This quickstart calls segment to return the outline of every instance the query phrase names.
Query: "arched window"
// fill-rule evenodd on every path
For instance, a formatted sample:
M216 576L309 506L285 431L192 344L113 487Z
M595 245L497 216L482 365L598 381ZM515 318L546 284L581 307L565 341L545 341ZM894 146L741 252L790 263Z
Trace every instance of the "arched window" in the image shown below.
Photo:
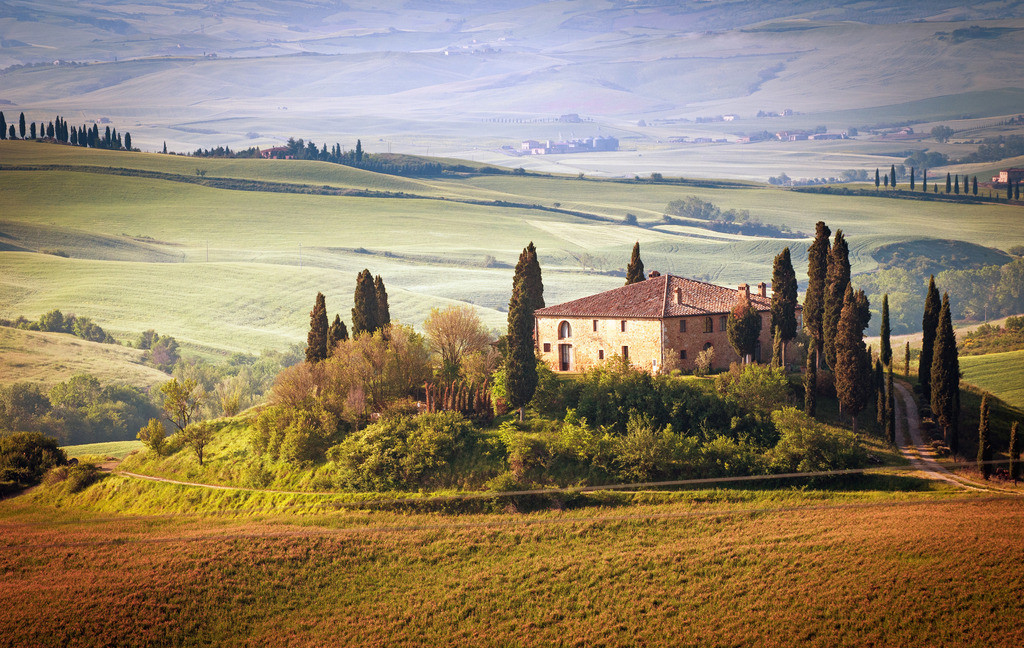
M710 317L706 317L704 321L704 333L713 333L713 319Z
M571 328L569 322L565 321L562 321L559 326L558 333L558 339L563 339L571 337Z
M703 347L703 350L707 350L713 348L713 346L711 342L706 342Z

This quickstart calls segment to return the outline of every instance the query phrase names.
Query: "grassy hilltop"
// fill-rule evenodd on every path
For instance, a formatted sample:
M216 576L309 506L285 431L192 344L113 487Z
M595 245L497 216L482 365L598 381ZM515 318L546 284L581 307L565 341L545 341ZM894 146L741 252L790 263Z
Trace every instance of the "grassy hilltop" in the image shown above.
M854 273L875 269L877 248L896 242L914 242L925 255L932 239L962 240L961 257L1024 243L1024 232L1006 225L1018 218L1019 206L974 205L805 194L754 184L616 182L551 176L485 175L421 179L398 178L320 162L206 159L81 149L21 141L0 143L0 185L6 205L0 224L0 317L36 316L54 308L91 317L122 338L152 328L202 350L255 352L304 340L308 309L317 290L326 294L329 310L348 318L356 272L366 267L386 280L395 318L418 326L431 308L455 301L473 304L489 327L503 329L514 263L526 242L535 241L544 271L547 303L555 303L619 285L632 242L640 240L647 268L729 284L770 280L771 259L789 245L799 272L803 270L806 237L772 238L713 232L695 221L666 225L661 217L669 201L695 195L724 209L748 210L764 222L807 234L819 218L848 231ZM638 224L625 223L631 213Z

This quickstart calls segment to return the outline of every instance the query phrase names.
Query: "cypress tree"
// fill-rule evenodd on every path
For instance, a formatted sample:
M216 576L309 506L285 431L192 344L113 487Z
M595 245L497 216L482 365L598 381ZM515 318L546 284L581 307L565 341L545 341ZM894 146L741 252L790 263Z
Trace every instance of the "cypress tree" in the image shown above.
M1009 474L1014 483L1018 482L1020 478L1021 468L1020 460L1021 456L1021 440L1018 427L1018 421L1014 421L1011 427L1010 433L1009 450Z
M774 368L782 367L784 363L784 343L782 337L782 333L780 328L774 327L773 345L772 354L772 359L771 363Z
M21 139L25 139L26 133L26 121L24 113L22 112L19 118L19 131Z
M794 269L792 264L790 251L787 246L780 254L775 257L773 265L771 308L771 326L776 336L780 338L781 352L777 358L779 366L785 365L787 343L796 337L797 329L796 311L798 295L798 287ZM776 361L773 343L773 361Z
M978 186L977 177L973 175L972 180L972 194L975 196L979 195L978 194Z
M506 390L510 406L518 410L520 422L525 419L525 407L530 401L536 389L538 378L533 334L534 320L523 276L515 277L512 295L509 305L507 337L508 352L505 363Z
M7 140L7 126L6 121L4 115L2 111L0 111L0 140Z
M933 416L944 430L947 444L954 456L958 450L958 424L960 409L960 391L959 387L960 375L956 338L952 325L948 293L943 298L936 332L931 370L930 393Z
M951 193L952 189L951 181L952 181L950 173L947 172L946 185L946 192L947 194Z
M391 322L387 291L383 280L381 276L377 275L374 281L374 290L377 304L376 315L376 325L375 330L386 328Z
M37 130L35 122L31 122L29 130L29 139L35 140L37 137Z
M124 148L129 151L133 150L132 149L132 145L130 133L126 132L124 136Z
M837 329L835 343L836 361L834 370L836 390L842 412L851 416L853 432L857 433L857 416L867 405L872 380L870 360L863 340L862 317L852 286L848 286L844 298L844 303Z
M626 270L626 280L625 285L629 285L635 283L645 280L644 267L643 263L640 257L640 248L638 240L632 250L631 258Z
M9 127L9 139L13 140L16 139L15 128L13 124L12 123Z
M886 437L890 443L895 444L895 397L893 381L893 375L892 364L888 368L886 376L886 400L885 425Z
M363 156L363 152L360 139L357 139L357 144L355 150L355 159L357 163L361 163Z
M905 377L909 378L910 355L910 344L908 340L905 344L904 365L904 373Z
M727 317L727 333L730 344L745 364L754 352L762 327L762 319L760 315L753 307L748 297L741 295Z
M977 457L978 467L984 479L988 480L991 475L992 469L992 465L989 463L992 459L992 450L989 419L990 413L989 395L986 391L982 397L979 420L978 455Z
M889 177L890 177L887 173L884 177L884 185L887 190L889 187Z
M885 409L886 405L885 398L885 381L883 367L880 360L875 360L874 367L874 377L876 396L876 422L880 427L884 425L886 412Z
M831 231L823 221L818 221L816 225L815 237L808 249L808 284L803 307L803 313L804 325L811 340L808 349L809 355L813 355L816 369L820 364L820 358L823 342L823 320L824 310L826 277L830 244L829 238Z
M47 125L46 132L46 136L51 139L55 139L56 132L54 126L52 122Z
M925 193L927 192L927 169L925 168L922 173L922 192Z
M377 313L378 302L373 277L367 268L358 274L354 296L354 306L352 310L352 335L356 336L363 332L371 334L379 328Z
M822 327L825 360L828 367L834 367L836 361L835 348L836 331L843 307L846 290L850 285L851 269L849 259L849 250L841 229L837 230L828 256L826 273L825 296Z
M932 275L929 282L924 308L922 323L922 341L921 354L919 360L918 375L923 401L931 403L930 386L934 344L941 306L941 300Z
M532 311L544 308L545 304L543 294L543 284L541 270L537 256L536 249L532 241L521 253L515 269L515 276L522 277L526 283L525 287L530 303L530 307Z
M167 154L167 148L166 141L164 141L163 144L162 152L163 154Z
M336 316L328 331L328 352L332 355L337 343L348 340L348 332L345 323L340 319L340 315L336 313Z
M880 333L880 354L881 362L888 367L892 361L891 333L888 294L886 293L883 297Z
M957 174L954 178L954 194L958 195L960 194L960 190L959 175Z
M896 171L893 163L890 170L890 184L892 189L896 190Z
M804 379L805 403L804 401L805 413L812 418L816 415L816 395L817 373L815 359L815 355L809 347L808 349Z
M310 328L307 338L306 363L312 363L320 362L329 356L328 340L328 322L324 295L318 291L314 308L310 314Z
M911 166L910 173L910 190L913 191L915 190L915 169Z
M880 169L876 168L875 179L875 184L876 190L879 188L880 184L880 175L879 170Z

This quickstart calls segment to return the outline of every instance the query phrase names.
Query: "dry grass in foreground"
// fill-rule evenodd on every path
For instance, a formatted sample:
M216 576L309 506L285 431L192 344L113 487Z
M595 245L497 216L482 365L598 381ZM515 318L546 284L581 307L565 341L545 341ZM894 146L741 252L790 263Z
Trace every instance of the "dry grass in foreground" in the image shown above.
M781 645L1019 646L1024 583L1024 499L930 496L843 506L764 507L758 512L720 504L697 516L680 515L700 505L500 516L368 515L247 521L166 516L138 517L61 512L19 498L0 505L0 638L10 645L262 645L285 646L360 645L590 646ZM629 518L631 512L660 513L675 517Z

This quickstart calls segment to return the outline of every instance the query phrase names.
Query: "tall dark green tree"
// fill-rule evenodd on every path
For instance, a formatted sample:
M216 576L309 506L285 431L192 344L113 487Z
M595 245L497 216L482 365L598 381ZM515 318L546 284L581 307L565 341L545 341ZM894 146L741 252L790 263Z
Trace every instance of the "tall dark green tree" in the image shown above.
M360 139L357 139L357 142L355 150L355 160L358 164L362 161L363 155L363 151Z
M932 274L930 279L926 295L922 320L922 345L919 360L918 375L923 401L927 403L931 402L930 386L934 344L941 306L941 299Z
M957 173L954 177L954 194L959 196L960 192L960 187L959 176Z
M896 172L894 164L890 168L890 185L892 189L896 189Z
M746 364L755 351L762 326L762 319L760 315L753 307L748 297L742 294L727 317L727 333L730 344Z
M885 376L882 363L880 359L876 359L874 365L874 380L876 396L876 422L880 427L884 425L885 419Z
M921 189L923 193L927 193L927 169L925 168L922 172L922 189Z
M978 453L977 458L979 471L981 472L984 479L988 480L991 475L992 469L991 461L993 453L990 426L990 410L989 395L986 391L982 397L980 408L979 419Z
M824 340L823 333L823 324L826 278L830 245L829 237L832 232L823 221L818 221L816 225L815 237L808 249L808 284L803 307L803 315L804 325L811 340L813 348L809 348L809 354L814 356L815 368L820 366L820 358Z
M29 138L33 140L37 138L37 130L35 122L31 122L29 130Z
M972 194L975 196L979 195L978 194L978 186L977 177L973 175L972 180Z
M947 445L955 457L959 449L958 426L960 410L960 373L955 334L953 330L948 293L943 296L934 344L930 386L932 413L938 423L944 431Z
M329 354L328 340L329 338L328 321L324 295L318 291L314 307L310 314L310 328L307 337L306 362L312 364L326 359Z
M835 352L835 340L837 327L844 304L846 289L850 286L851 268L849 258L849 249L841 230L837 230L828 257L826 272L825 295L822 326L823 332L823 345L826 364L830 367L834 367L836 359Z
M7 140L7 126L6 121L4 115L2 111L0 111L0 140Z
M816 416L817 368L816 370L815 354L809 351L806 360L806 364L803 383L805 396L804 403L804 410L807 415L812 417Z
M880 331L880 359L885 366L889 366L892 361L891 332L889 308L888 292L883 297Z
M886 400L885 427L886 437L890 443L895 443L895 396L893 380L893 371L892 364L888 366L886 376Z
M1015 483L1020 480L1021 470L1021 448L1022 442L1019 430L1018 421L1014 421L1011 427L1010 434L1009 449L1009 473L1010 477Z
M384 282L381 276L377 275L374 281L374 289L377 305L377 317L375 330L386 328L391 322L388 296Z
M515 276L522 277L525 282L525 287L530 303L530 308L534 311L545 307L542 276L535 246L532 241L521 253L515 269Z
M911 167L910 172L910 190L913 191L915 190L915 171L914 167Z
M124 148L129 151L133 150L132 149L132 143L130 133L126 132L124 136Z
M876 191L878 189L881 183L880 180L880 173L878 168L876 168L875 178L874 182L875 182Z
M781 353L778 359L780 366L785 364L787 342L795 338L797 333L796 309L798 304L798 286L791 258L790 250L787 246L780 254L775 257L773 264L771 310L771 324L773 331L773 338L778 335L781 341Z
M644 265L641 259L639 242L637 241L634 245L629 263L626 270L626 280L625 285L629 285L635 283L645 280Z
M952 189L952 181L951 174L947 172L946 185L946 192L947 194L951 193Z
M866 406L871 392L872 380L870 359L863 340L862 317L852 286L848 286L844 298L844 303L837 329L835 343L836 360L834 371L836 390L840 405L841 413L851 416L853 433L857 432L857 416Z
M15 126L11 124L8 129L9 140L10 139L12 140L16 139Z
M505 367L506 391L510 406L518 410L520 422L525 419L525 406L530 402L536 389L538 379L534 341L533 337L534 321L533 313L523 277L515 277L512 295L509 305L507 337L507 351Z
M342 341L346 341L349 337L347 328L344 322L340 319L340 315L337 314L328 331L328 353L331 354L338 343Z
M365 269L358 274L354 296L354 306L352 310L352 335L356 336L362 333L372 333L379 329L378 318L378 301L373 277L368 269Z
M21 139L25 139L26 135L26 121L24 113L22 112L19 118L19 131Z

